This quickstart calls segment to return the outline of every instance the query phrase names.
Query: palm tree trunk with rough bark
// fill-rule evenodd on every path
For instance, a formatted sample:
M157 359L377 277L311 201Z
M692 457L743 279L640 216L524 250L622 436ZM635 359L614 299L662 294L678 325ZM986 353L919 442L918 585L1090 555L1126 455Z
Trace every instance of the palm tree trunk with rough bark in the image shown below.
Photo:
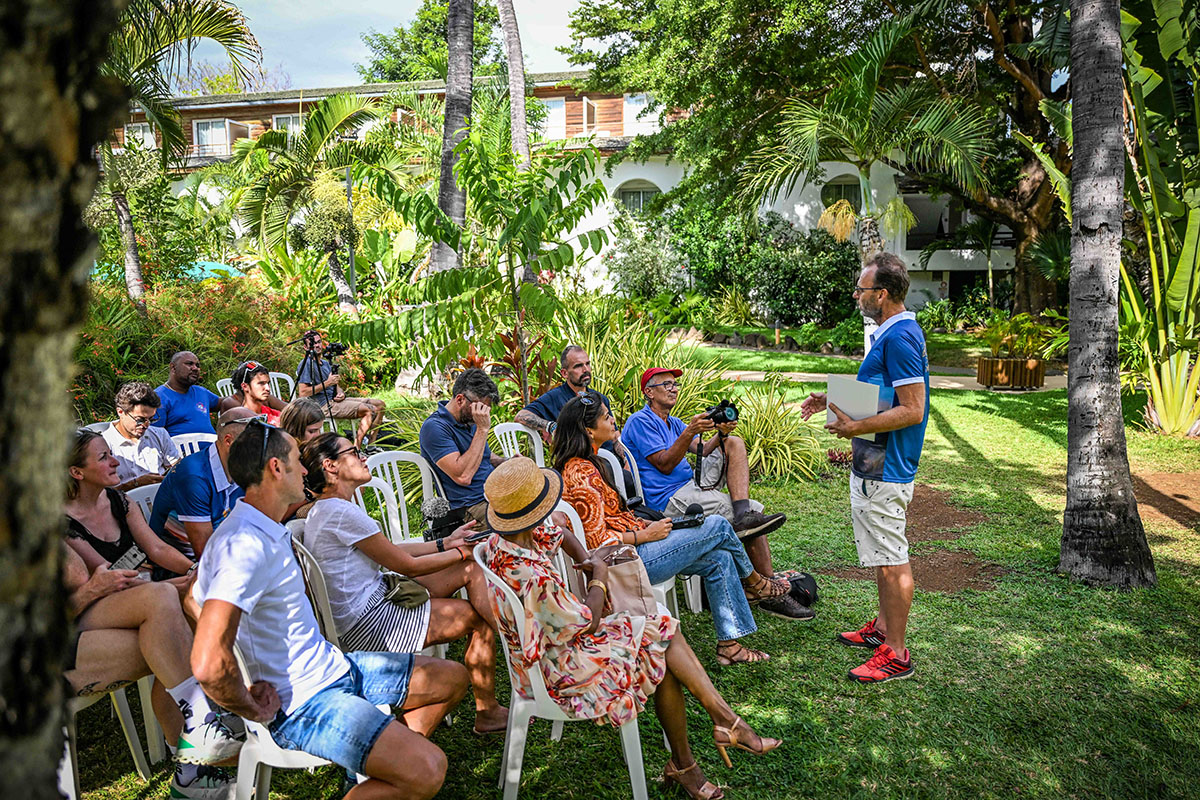
M504 37L509 86L512 146L514 151L521 159L520 168L527 169L530 164L530 148L527 123L525 97L526 89L523 54L519 28L512 0L497 0L497 6Z
M341 248L336 248L327 251L328 255L327 267L336 292L338 296L339 310L343 313L356 317L359 315L355 297L339 258Z
M1071 0L1071 66L1073 100L1074 160L1071 173L1073 221L1070 286L1068 377L1068 452L1066 506L1058 569L1085 583L1126 588L1153 586L1156 582L1155 568L1138 512L1128 462L1120 395L1118 345L1118 294L1124 174L1120 24L1119 0Z
M147 313L144 296L145 287L137 244L136 233L127 197L124 193L115 191L111 194L124 249L124 270L127 292L139 315L145 317Z
M447 23L448 64L445 97L443 138L438 196L438 208L460 227L465 223L466 199L465 192L457 185L453 171L457 160L454 149L464 136L462 129L466 126L472 103L474 0L449 0ZM460 265L459 253L444 243L435 242L432 252L431 269L435 272L451 269Z
M64 694L62 672L71 632L60 575L64 467L69 434L75 424L67 401L76 333L86 314L87 280L96 243L82 222L82 210L94 191L98 171L92 150L128 113L120 88L98 76L109 33L116 27L120 0L10 0L4 6L0 31L0 92L7 106L25 112L0 116L0 246L0 468L5 484L0 496L0 721L0 797L33 800L57 798L56 766L63 753Z

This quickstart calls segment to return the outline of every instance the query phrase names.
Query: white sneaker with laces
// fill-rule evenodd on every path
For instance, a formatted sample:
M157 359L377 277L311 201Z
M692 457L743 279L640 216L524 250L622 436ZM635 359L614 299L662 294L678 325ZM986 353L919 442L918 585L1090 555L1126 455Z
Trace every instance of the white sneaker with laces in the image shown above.
M179 762L187 764L212 765L223 762L237 755L243 744L223 723L218 715L210 713L205 722L180 735L176 757Z
M175 775L171 783L168 797L174 800L234 800L236 793L236 771L217 767L177 764Z

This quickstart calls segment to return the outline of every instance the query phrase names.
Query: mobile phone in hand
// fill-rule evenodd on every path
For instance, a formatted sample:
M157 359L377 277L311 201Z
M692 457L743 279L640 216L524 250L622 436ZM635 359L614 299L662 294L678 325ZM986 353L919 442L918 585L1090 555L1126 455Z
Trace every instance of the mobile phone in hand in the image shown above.
M492 530L486 530L482 531L474 532L464 537L463 541L467 543L473 543L481 541L487 538L492 534Z
M113 563L109 567L110 570L133 570L138 568L147 558L144 552L136 544L133 545Z

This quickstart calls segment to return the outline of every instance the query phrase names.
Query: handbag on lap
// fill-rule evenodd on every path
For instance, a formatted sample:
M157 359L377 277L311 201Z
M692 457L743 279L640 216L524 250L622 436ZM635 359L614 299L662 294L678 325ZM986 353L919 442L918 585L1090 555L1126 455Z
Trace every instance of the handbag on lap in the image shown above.
M627 545L618 548L603 559L608 566L607 579L609 605L614 612L619 611L627 612L635 616L648 616L658 614L658 604L654 596L646 570L635 548Z

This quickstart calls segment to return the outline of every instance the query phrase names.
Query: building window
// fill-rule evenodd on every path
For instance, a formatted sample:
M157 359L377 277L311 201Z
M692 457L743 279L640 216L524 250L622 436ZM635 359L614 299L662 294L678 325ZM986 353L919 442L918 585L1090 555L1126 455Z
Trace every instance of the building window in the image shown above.
M843 176L833 179L823 185L821 191L821 199L824 208L828 208L841 200L846 200L856 213L861 212L861 191L860 184L857 178L853 176Z
M157 142L152 127L147 123L132 123L125 126L124 140L127 146L135 142L141 149L150 150L157 149Z
M656 113L647 110L649 106L649 97L645 94L625 94L623 108L623 127L624 135L630 136L641 134L651 134L659 131L659 123Z
M276 130L284 130L288 132L288 141L294 140L301 130L303 125L303 114L287 114L285 115L274 115L272 127Z
M229 140L226 120L222 119L214 120L197 120L193 122L194 150L197 156L229 155Z
M542 125L542 136L548 140L566 139L566 107L565 98L548 98L541 101L546 108L547 113Z
M640 180L626 182L620 187L617 193L617 199L626 209L635 214L640 214L644 208L654 196L660 193L659 188L648 181Z

